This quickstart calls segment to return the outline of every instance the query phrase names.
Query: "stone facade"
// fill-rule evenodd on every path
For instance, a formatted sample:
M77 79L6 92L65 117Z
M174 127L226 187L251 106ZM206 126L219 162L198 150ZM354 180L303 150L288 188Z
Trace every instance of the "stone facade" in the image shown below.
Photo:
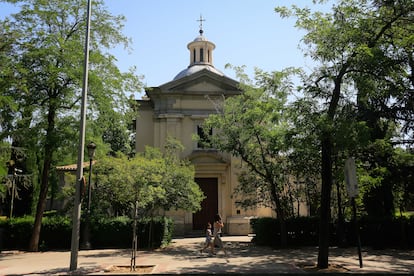
M216 213L220 213L225 223L225 233L232 235L245 235L250 233L250 218L258 216L275 216L270 209L253 209L246 211L239 208L235 205L236 200L232 195L234 188L238 183L237 176L241 164L241 160L212 149L201 149L194 137L203 121L209 114L216 113L216 103L226 98L242 93L238 86L238 82L226 76L212 65L214 45L204 37L202 30L200 30L200 35L186 46L190 52L190 66L177 74L173 80L158 87L147 88L145 97L138 101L139 105L139 112L136 122L136 152L142 152L148 146L163 148L169 135L181 141L185 149L182 154L181 158L187 158L194 164L196 181L208 197L202 205L202 211L198 214L181 211L171 211L166 213L175 219L175 235L185 235L199 229L214 218L211 217Z

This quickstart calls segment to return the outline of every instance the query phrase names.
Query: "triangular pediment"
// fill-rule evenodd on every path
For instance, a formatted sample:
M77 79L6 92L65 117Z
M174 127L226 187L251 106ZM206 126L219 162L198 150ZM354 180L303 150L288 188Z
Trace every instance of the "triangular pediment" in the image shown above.
M180 89L181 91L185 91L204 92L213 92L222 91L220 92L226 91L226 89L222 89L224 88L213 81L205 80L199 80L201 81L197 81L189 83L185 86Z
M207 70L203 70L188 76L167 83L159 87L163 93L173 94L177 93L192 94L206 93L213 94L218 94L231 95L240 94L241 91L238 86L240 84L236 81L223 75L219 75Z

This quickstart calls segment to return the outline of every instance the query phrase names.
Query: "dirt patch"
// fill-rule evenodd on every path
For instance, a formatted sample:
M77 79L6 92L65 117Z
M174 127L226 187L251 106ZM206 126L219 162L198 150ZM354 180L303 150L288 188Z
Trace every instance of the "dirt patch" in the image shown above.
M296 265L306 272L319 273L344 273L349 272L349 270L338 264L330 264L329 263L328 268L323 268L325 269L318 268L316 264L304 263L300 263Z
M156 265L136 265L134 270L129 266L124 266L114 265L105 269L105 272L110 273L115 273L120 274L118 273L133 274L151 274L155 266Z

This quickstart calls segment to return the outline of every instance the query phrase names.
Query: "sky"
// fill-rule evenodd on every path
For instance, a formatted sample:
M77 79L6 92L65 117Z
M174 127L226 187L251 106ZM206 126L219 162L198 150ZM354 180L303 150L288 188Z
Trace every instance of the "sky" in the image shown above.
M190 55L187 45L199 35L199 20L201 15L204 20L203 24L204 36L216 45L213 55L213 65L230 78L236 79L233 69L225 69L225 65L229 63L234 66L246 66L246 71L252 79L255 66L267 72L280 70L291 66L307 68L311 66L311 61L305 59L303 53L298 47L304 32L294 28L294 19L283 19L273 11L276 6L290 6L294 4L303 7L308 6L320 10L326 10L328 6L314 6L311 0L208 0L201 1L177 0L104 0L106 6L113 15L124 15L126 19L124 29L120 31L132 40L131 51L127 51L120 47L110 50L116 57L119 68L123 71L127 71L129 67L136 66L138 74L143 76L144 86L159 86L172 80L182 70L188 67L190 60ZM0 19L14 11L10 6L0 2ZM138 97L143 92L138 92Z

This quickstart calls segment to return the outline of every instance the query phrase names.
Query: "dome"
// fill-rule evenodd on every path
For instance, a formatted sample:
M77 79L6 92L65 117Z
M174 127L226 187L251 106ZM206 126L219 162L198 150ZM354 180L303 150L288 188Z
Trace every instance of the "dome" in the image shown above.
M196 37L193 41L193 42L202 41L208 41L206 37L202 35L200 35Z
M201 71L205 69L210 71L218 75L223 76L224 76L224 73L212 66L208 64L202 64L198 65L193 65L183 70L174 77L174 81L175 80L188 76L189 76L197 72Z
M176 80L184 77L189 76L195 73L203 70L207 70L216 74L220 76L224 76L224 74L213 66L213 51L215 48L215 44L207 40L207 38L203 35L202 24L204 20L200 16L200 27L199 34L192 42L188 43L187 47L190 53L190 63L188 67L180 72L175 76L173 80Z

